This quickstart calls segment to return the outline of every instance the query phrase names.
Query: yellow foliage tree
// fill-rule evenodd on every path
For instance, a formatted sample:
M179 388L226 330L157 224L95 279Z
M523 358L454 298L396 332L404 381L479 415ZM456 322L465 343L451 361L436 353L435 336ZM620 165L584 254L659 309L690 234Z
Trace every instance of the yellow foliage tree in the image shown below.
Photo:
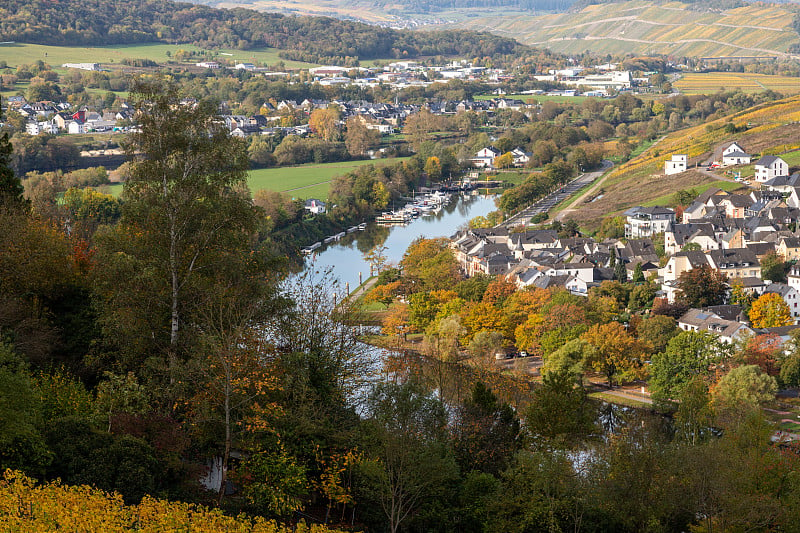
M306 525L302 523L295 528L289 528L260 517L228 516L218 509L211 509L188 503L159 500L146 496L139 505L124 506L122 496L116 493L108 493L86 486L68 486L55 482L40 484L20 472L7 470L0 480L0 531L54 531L58 530L105 533L184 531L199 533L287 533L292 530L301 533L322 533L335 531L320 525Z
M768 293L759 297L752 305L749 315L750 320L753 326L758 328L788 326L793 323L789 307L780 295L776 293Z

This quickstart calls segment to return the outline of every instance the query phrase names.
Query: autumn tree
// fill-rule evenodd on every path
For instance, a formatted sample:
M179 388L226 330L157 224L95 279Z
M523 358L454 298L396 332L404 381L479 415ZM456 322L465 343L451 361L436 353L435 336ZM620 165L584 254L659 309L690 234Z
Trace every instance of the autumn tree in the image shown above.
M404 254L400 264L404 277L415 292L422 290L448 289L461 279L460 270L456 259L449 247L447 239L427 239L421 237L412 242Z
M360 118L355 116L348 118L346 124L345 141L345 145L348 151L352 156L357 157L364 156L367 151L378 144L380 135L376 130L369 129Z
M680 293L679 298L691 307L704 307L723 304L727 290L727 276L707 265L704 265L681 273L678 282Z
M506 169L512 167L514 162L513 155L511 152L507 152L496 157L493 162L493 166L497 168Z
M791 325L793 321L788 305L778 293L767 293L762 295L753 302L749 313L749 317L753 327L759 328L776 327Z
M649 345L632 337L618 321L605 324L593 326L580 337L595 348L594 356L589 362L595 370L604 374L608 380L609 387L613 387L614 377L619 376L623 379L629 379L639 377L643 371L645 354L651 349Z
M442 166L439 158L435 156L427 157L423 170L431 181L437 181L441 180L442 176Z
M339 131L338 124L341 113L336 106L330 106L324 109L315 109L309 117L309 125L314 132L325 141L336 141L339 137Z

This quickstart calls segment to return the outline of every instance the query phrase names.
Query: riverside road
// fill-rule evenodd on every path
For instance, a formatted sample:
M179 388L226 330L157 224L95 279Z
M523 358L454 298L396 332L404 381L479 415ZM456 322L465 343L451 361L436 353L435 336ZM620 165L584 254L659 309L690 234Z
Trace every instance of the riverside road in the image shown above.
M514 226L525 225L529 224L531 218L542 213L546 213L555 206L581 189L594 181L609 169L614 164L610 161L604 160L601 169L595 171L582 174L564 186L542 198L533 204L496 226L510 228Z

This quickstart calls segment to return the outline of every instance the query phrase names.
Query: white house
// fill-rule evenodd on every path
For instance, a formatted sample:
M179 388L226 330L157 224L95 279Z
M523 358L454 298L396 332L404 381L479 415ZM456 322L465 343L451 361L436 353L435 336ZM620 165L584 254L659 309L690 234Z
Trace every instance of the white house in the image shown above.
M305 200L304 209L305 209L314 214L321 214L326 212L326 204L320 200L314 198Z
M626 217L625 230L625 234L626 238L638 238L649 237L656 234L665 232L667 228L670 224L675 222L675 212L671 209L663 207L643 207L639 206L628 209L623 213Z
M673 154L670 160L665 162L665 174L670 175L675 174L686 171L688 167L688 155L684 154Z
M755 181L760 182L765 182L779 176L783 176L788 175L789 167L787 163L781 158L777 156L764 156L755 163Z
M725 166L747 164L751 163L751 156L745 152L743 148L735 142L733 142L725 148L722 153L722 165Z
M529 162L532 154L524 151L519 147L512 150L511 153L513 157L514 166L523 166Z
M470 161L471 161L476 168L493 168L494 159L502 154L500 151L492 146L490 146L480 150Z
M204 68L213 69L219 69L221 65L217 62L213 61L203 61L205 62L200 62L196 63L196 66Z

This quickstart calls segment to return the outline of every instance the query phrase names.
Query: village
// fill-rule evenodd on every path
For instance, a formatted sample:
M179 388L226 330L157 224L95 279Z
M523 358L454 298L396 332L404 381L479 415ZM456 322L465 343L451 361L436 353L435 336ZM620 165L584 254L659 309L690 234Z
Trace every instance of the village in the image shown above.
M800 266L794 265L800 257L800 236L797 225L800 213L800 173L788 174L789 166L780 156L763 156L755 162L755 173L750 187L731 192L712 187L698 195L678 212L668 207L631 207L624 212L624 238L560 237L557 230L499 226L464 230L451 237L451 247L465 275L504 276L518 287L564 288L574 295L588 296L589 290L605 281L649 281L659 286L655 299L673 305L679 299L681 275L699 268L711 269L723 275L728 288L724 302L700 309L690 308L677 319L678 325L684 331L707 331L726 343L734 343L753 335L772 334L785 342L800 323ZM751 302L766 294L778 295L785 305L790 318L784 326L758 327L748 318L746 306L735 302L734 292ZM750 163L751 156L735 141L718 148L719 161L707 162L708 167L732 166ZM688 156L675 154L665 164L665 175L687 170ZM779 264L778 274L765 268Z
M464 60L437 66L427 66L415 61L393 62L382 68L323 66L285 72L278 72L250 63L238 63L230 67L216 61L200 61L193 66L197 69L218 72L225 70L234 76L239 71L273 80L287 81L291 84L318 84L323 87L339 86L360 88L383 87L396 91L414 87L426 87L455 80L496 86L492 99L427 102L422 105L401 103L311 99L300 101L284 100L274 103L265 101L257 114L248 116L226 113L227 102L222 102L220 110L232 135L242 138L258 135L307 135L312 131L307 122L285 126L287 114L303 113L307 116L314 110L335 106L340 110L342 124L348 117L357 116L369 128L387 136L399 131L406 118L426 107L433 115L447 115L465 111L494 113L503 109L527 113L537 107L518 98L507 98L501 84L515 81L515 74L506 70L479 66ZM47 134L126 133L131 125L132 113L126 103L107 109L93 109L86 106L73 106L65 101L28 101L20 94L3 99L7 110L19 113L25 120L24 131L31 135ZM604 98L627 92L634 94L652 91L650 76L656 72L644 72L637 78L632 71L618 70L617 64L595 65L590 71L598 74L583 74L583 67L558 70L535 76L535 80L566 88L549 90L537 89L525 90L520 94L528 96L556 96L561 97L590 96ZM96 63L64 63L61 67L70 70L102 72L101 64Z

